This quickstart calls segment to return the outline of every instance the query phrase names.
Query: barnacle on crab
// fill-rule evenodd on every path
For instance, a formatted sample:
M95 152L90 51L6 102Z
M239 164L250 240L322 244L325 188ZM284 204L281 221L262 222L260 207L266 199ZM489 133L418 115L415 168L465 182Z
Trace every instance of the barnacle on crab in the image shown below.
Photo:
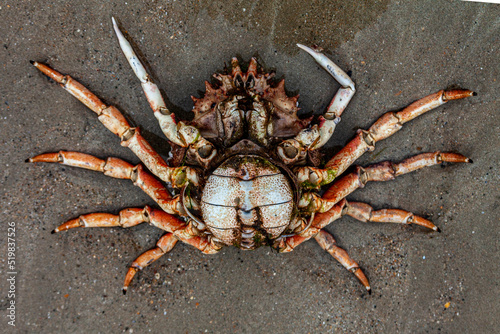
M172 145L173 158L168 164L143 138L138 128L131 127L117 108L105 104L96 96L68 75L63 75L44 64L33 62L34 66L58 83L97 114L104 126L120 137L122 146L130 148L145 165L134 166L120 159L111 157L104 160L83 153L69 152L46 153L30 158L29 162L55 162L98 171L115 178L129 179L155 200L161 209L148 207L123 209L119 214L91 213L66 222L53 231L58 232L78 227L131 227L145 222L166 231L154 248L139 256L128 269L123 288L124 293L136 273L171 250L179 240L212 255L227 244L248 250L267 245L287 253L311 237L346 268L354 273L367 290L371 289L368 280L358 265L324 228L345 214L365 222L387 222L418 225L438 231L433 223L410 212L396 209L375 210L366 203L346 201L347 195L371 181L386 181L415 170L443 162L472 162L461 154L436 152L420 154L398 163L387 161L365 167L356 167L351 173L341 176L364 152L374 149L375 143L394 134L408 121L449 101L474 95L470 90L442 90L419 100L398 112L389 112L383 115L367 130L360 130L350 142L322 166L317 151L329 141L342 113L355 93L355 85L348 75L318 50L297 44L310 55L341 85L324 114L311 126L311 119L299 119L297 97L287 97L283 80L276 84L271 73L262 72L255 58L251 59L246 70L242 70L236 58L232 58L231 67L225 74L215 74L216 84L207 83L204 97L194 99L194 118L191 122L177 121L167 108L160 92L113 19L113 25L123 52L139 80L163 132ZM321 187L334 182L331 186L320 195ZM176 193L171 195L165 184L169 184Z

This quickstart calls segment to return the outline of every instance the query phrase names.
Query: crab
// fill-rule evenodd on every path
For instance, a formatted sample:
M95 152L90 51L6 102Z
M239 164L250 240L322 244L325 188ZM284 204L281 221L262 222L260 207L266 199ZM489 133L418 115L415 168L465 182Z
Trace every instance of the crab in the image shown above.
M159 207L125 208L116 215L107 213L89 213L58 226L53 233L81 227L131 227L145 222L166 232L157 242L156 247L140 255L129 267L123 286L124 294L136 273L171 251L178 241L191 245L206 254L215 254L224 246L235 246L246 251L267 245L281 252L290 252L302 243L312 238L344 267L353 273L367 290L371 292L369 281L359 266L324 228L345 214L364 222L386 222L402 224L414 224L436 231L440 231L431 221L407 211L396 209L374 210L369 204L345 200L349 194L371 181L386 181L421 168L447 162L473 162L462 154L435 152L420 154L397 163L387 161L363 167L357 166L350 173L343 174L363 153L374 150L375 143L394 134L408 121L449 101L474 95L473 91L462 89L442 90L418 100L400 111L384 113L368 130L359 130L350 142L323 165L319 150L330 140L341 115L356 91L354 83L348 75L317 48L296 44L313 57L340 85L326 111L313 124L311 119L298 118L298 96L290 97L286 94L283 80L278 83L273 79L273 73L264 72L253 57L244 72L235 57L225 74L215 74L215 83L205 82L206 92L202 98L194 98L193 121L176 121L173 113L168 110L158 87L149 75L113 18L113 26L122 51L142 85L143 90L163 132L171 144L171 158L166 162L142 136L139 128L131 127L119 110L102 102L99 98L71 77L60 73L40 62L31 62L35 67L60 85L98 115L99 122L121 138L121 145L130 148L143 163L135 166L118 158L110 157L105 160L84 153L63 151L38 155L27 160L31 162L53 162L97 171L114 178L129 179L153 199Z

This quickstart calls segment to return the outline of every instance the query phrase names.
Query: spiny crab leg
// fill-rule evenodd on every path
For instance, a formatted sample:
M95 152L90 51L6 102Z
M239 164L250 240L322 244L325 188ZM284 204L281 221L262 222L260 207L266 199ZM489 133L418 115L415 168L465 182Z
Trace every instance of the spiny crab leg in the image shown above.
M360 268L357 262L351 259L347 252L343 249L337 246L336 242L332 235L324 230L320 230L318 234L314 237L320 246L336 259L341 264L348 270L352 272L365 287L368 292L371 293L371 288L368 279Z
M302 197L299 203L299 207L310 212L324 212L358 188L363 188L368 181L387 181L392 180L396 177L426 167L431 166L445 162L455 162L453 163L466 162L470 163L473 161L461 154L434 152L420 154L407 159L399 163L395 163L390 161L386 161L365 167L356 166L355 171L346 175L334 182L321 198L313 193L305 193Z
M175 187L181 187L190 182L196 185L198 184L198 177L195 171L189 167L169 167L165 161L153 149L146 140L142 137L138 128L132 128L125 119L119 110L112 106L108 106L104 103L94 94L78 82L68 75L64 75L54 70L47 65L36 62L31 63L43 73L61 85L67 91L83 103L98 115L98 118L104 126L121 138L121 145L129 148L133 151L152 173L159 177L163 181L171 183Z
M184 214L184 210L179 196L172 198L167 188L156 178L144 169L142 165L135 166L118 158L110 157L105 160L100 159L88 154L76 152L69 152L61 151L57 153L45 153L28 159L29 162L53 162L65 165L83 168L104 173L106 175L114 178L127 179L131 180L134 184L139 187L159 204L162 209L171 214Z
M426 112L431 110L449 101L469 97L476 94L469 90L454 90L446 91L442 90L423 98L413 103L399 112L389 112L380 117L367 131L363 130L358 130L356 137L352 140L331 159L327 163L324 169L309 167L303 167L299 169L297 177L300 184L305 188L318 188L323 185L330 183L338 176L344 172L350 165L364 153L369 150L374 150L375 143L390 136L402 128L403 124Z
M214 158L217 152L215 148L211 143L201 136L199 130L193 126L189 126L182 122L176 123L175 119L175 115L168 110L160 91L156 84L154 83L135 53L132 47L120 30L114 18L112 18L113 26L121 48L136 76L141 81L141 85L148 101L157 119L164 134L169 140L182 147L189 147L189 149L203 166L207 166L210 161Z
M293 163L302 157L304 151L318 149L328 142L332 135L336 126L340 121L340 116L356 92L354 83L351 79L345 72L326 56L319 52L301 44L296 45L311 55L321 67L325 69L341 86L332 100L325 114L319 118L319 124L303 130L294 138L284 141L278 148L278 153L285 163Z

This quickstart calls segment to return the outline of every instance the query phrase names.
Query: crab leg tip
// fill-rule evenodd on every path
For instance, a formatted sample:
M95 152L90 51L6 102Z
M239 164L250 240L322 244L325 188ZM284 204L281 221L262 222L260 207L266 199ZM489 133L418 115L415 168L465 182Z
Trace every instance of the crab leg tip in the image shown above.
M113 27L117 36L118 36L119 40L119 42L120 40L121 42L120 37L124 37L123 36L114 17L112 17L112 21Z
M30 64L35 65L35 61L30 60L30 62L29 60Z
M55 229L51 231L51 234L54 234L58 232L59 231L55 231L58 229Z
M372 291L370 287L366 287L366 291L367 290L369 295L373 294L372 293Z
M438 227L436 226L432 229L435 231L439 233L441 233L441 229Z
M472 165L473 161L473 160L469 158L467 158L466 162L471 163Z
M127 291L127 287L123 287L122 289L123 295L126 295Z
M31 162L31 158L29 158L25 160L25 163L30 163Z
M313 50L306 46L302 44L298 43L297 42L297 46L301 49L311 54L312 55Z

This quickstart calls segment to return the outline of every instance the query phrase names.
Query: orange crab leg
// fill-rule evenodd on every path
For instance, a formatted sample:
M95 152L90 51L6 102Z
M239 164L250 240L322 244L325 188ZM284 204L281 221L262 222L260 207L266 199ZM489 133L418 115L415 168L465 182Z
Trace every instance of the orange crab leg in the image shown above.
M371 288L368 279L360 268L357 262L351 259L348 254L345 250L337 246L336 242L332 235L324 230L320 230L318 234L315 237L315 239L321 247L329 253L339 262L347 269L353 273L365 287L368 292L371 293Z
M299 245L313 237L323 228L345 215L348 215L358 220L365 222L380 222L406 224L413 224L418 225L440 232L439 228L430 221L407 211L396 209L384 209L374 211L372 207L366 203L356 202L349 202L344 199L342 199L329 210L322 213L316 213L310 227L296 235L283 238L278 241L275 246L280 252L290 252Z
M73 228L86 227L84 228L97 227L119 227L128 228L145 222L151 225L171 233L186 227L186 223L172 215L160 210L146 206L143 208L127 208L120 211L118 215L116 215L105 213L93 213L79 216L78 218L72 219L56 228L52 233L55 233L68 230Z
M140 255L132 264L127 272L123 288L123 293L125 294L131 281L137 272L138 271L143 269L147 266L161 257L172 249L178 240L191 245L197 248L206 254L214 254L222 247L211 240L207 237L197 236L191 224L183 225L175 224L172 229L172 233L165 234L158 242L156 247ZM171 229L172 225L166 223ZM154 216L151 214L150 219ZM156 214L160 214L160 212L156 212Z
M178 240L189 244L201 250L206 254L213 254L221 248L210 241L209 241L207 237L194 236L189 233L192 233L190 225L189 225L177 230L173 233L168 233L161 237L157 243L156 247L140 255L132 264L127 272L122 291L125 294L131 281L137 272L143 269L167 253L174 247Z
M442 90L432 94L413 103L399 112L388 112L378 119L367 131L363 130L359 130L355 138L352 140L331 159L327 163L323 169L308 167L301 168L298 173L298 180L301 185L306 188L315 188L332 182L336 177L340 175L357 159L364 153L369 150L373 150L375 143L390 136L402 128L403 124L426 112L431 110L451 100L461 99L475 95L475 93L469 90L454 90L446 91Z
M392 180L396 177L419 169L425 167L430 166L444 162L473 162L462 154L434 152L435 153L426 153L415 156L398 163L394 163L390 161L386 161L363 168L358 166L355 171L344 176L335 182L322 196L322 200L331 204L335 204L358 188L363 188L368 181L385 181Z
M168 190L161 182L148 172L140 165L135 166L120 159L111 157L106 160L102 160L91 155L77 152L69 152L61 151L57 153L47 153L36 156L27 160L30 162L56 162L66 165L88 169L104 173L104 174L115 178L130 179L135 185L139 187L158 203L162 209L171 214L182 214L184 210L180 201L180 197L172 198Z
M152 173L159 177L163 181L171 183L174 187L178 187L182 186L188 181L196 185L198 184L198 178L196 173L192 168L186 167L169 167L159 154L154 151L150 145L141 135L138 128L132 128L118 109L112 106L108 106L104 103L94 94L78 82L68 75L64 75L54 70L47 65L36 62L31 63L43 73L61 85L67 91L83 103L98 115L98 118L104 126L121 138L121 145L129 148L133 151Z
M346 214L358 220L365 222L381 222L405 224L415 224L440 232L440 229L427 219L417 216L410 212L397 209L383 209L374 211L372 207L366 203L356 202L348 202L346 206L345 214Z
M63 224L56 228L52 233L64 231L74 228L85 227L85 228L96 227L118 227L128 228L145 222L168 232L157 242L157 247L146 252L139 256L133 263L127 272L123 289L124 294L137 271L141 270L171 250L178 240L191 245L200 250L206 254L214 254L223 246L205 236L200 236L190 223L189 224L164 211L145 206L144 208L129 208L121 210L118 215L103 213L94 213L82 215Z
M127 273L125 279L124 284L122 290L125 295L131 281L137 272L143 269L173 249L178 240L172 233L167 233L160 238L157 243L155 248L147 251L142 254L135 260L134 260Z
M281 252L290 252L299 245L304 242L315 236L321 229L325 227L332 222L340 218L343 214L343 210L346 204L346 200L344 199L335 205L329 210L325 212L321 213L316 213L310 227L304 230L296 235L291 236L282 238L276 243L275 247Z
M215 242L214 238L209 238L206 236L200 236L198 231L194 228L192 222L189 222L183 229L179 229L174 232L177 238L183 242L188 244L198 249L206 254L214 254L218 252L222 248L222 244Z

